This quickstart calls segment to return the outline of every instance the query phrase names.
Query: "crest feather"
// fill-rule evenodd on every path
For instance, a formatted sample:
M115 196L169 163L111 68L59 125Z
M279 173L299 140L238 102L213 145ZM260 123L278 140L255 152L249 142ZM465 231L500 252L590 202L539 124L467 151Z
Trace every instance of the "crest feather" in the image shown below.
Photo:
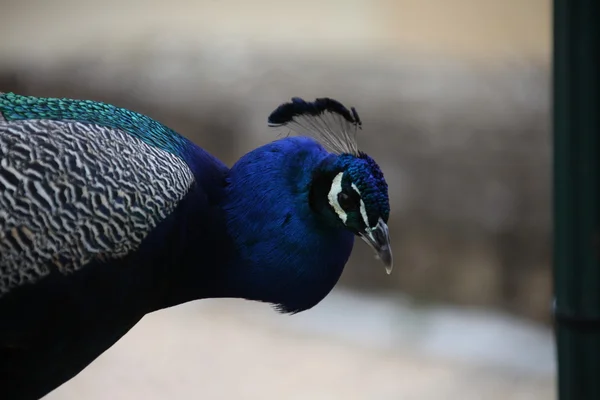
M273 127L280 127L285 126L300 134L308 134L320 141L327 150L335 154L350 154L358 157L360 154L356 140L357 129L362 129L362 123L354 107L348 109L338 101L330 98L318 98L313 102L308 102L298 97L293 97L290 102L282 104L269 115L268 126Z

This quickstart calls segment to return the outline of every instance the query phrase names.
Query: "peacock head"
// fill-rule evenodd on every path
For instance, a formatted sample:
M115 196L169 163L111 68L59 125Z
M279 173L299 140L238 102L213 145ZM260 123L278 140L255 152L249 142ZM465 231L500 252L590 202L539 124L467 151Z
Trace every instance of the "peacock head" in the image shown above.
M372 158L359 150L356 141L356 131L362 127L362 123L355 108L348 109L337 101L329 98L320 98L310 103L296 97L291 102L280 105L269 117L269 126L287 126L304 134L308 133L315 137L331 153L313 173L310 195L310 204L313 210L322 215L329 224L347 229L362 239L375 251L376 255L384 264L388 274L392 272L393 260L387 224L390 210L387 184L380 168Z

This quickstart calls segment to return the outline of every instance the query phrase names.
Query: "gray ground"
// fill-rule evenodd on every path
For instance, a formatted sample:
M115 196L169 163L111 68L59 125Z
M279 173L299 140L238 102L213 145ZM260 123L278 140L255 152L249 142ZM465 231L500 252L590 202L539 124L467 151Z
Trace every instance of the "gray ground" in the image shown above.
M367 298L338 290L314 310L291 317L278 315L264 305L234 300L214 300L192 303L148 316L122 340L73 380L48 396L46 400L95 399L361 399L440 399L485 400L554 399L554 369L552 340L549 331L508 317L445 309L418 310L403 302Z

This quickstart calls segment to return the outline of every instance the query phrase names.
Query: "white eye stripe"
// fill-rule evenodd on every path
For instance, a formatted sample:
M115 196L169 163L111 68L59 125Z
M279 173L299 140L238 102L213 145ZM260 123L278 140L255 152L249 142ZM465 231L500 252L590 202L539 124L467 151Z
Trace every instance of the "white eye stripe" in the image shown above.
M336 175L332 181L332 185L328 194L328 198L329 202L332 207L344 224L346 223L348 217L346 213L340 205L338 201L338 196L342 191L342 184L343 172L341 172Z
M365 204L360 194L360 192L357 186L353 183L352 182L352 187L360 197L360 212L366 227L369 228L369 224L368 217Z

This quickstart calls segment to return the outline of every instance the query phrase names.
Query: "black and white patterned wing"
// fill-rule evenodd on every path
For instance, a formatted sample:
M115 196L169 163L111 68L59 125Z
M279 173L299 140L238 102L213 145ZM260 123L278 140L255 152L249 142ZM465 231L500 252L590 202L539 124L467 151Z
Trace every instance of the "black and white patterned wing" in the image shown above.
M65 274L78 270L94 260L108 260L122 257L135 250L150 231L173 210L188 191L194 180L192 172L183 160L170 153L149 145L122 131L96 125L67 121L34 120L7 122L0 117L0 297L16 287L33 282L50 273L53 268Z

